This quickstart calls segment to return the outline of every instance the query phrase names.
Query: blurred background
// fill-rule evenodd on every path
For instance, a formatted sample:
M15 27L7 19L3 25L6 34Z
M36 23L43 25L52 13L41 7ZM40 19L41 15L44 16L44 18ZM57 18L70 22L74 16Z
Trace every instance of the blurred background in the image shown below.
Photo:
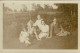
M29 4L25 3L19 4L21 3L17 4L19 3L3 3L3 48L6 49L77 49L78 47L78 4L68 3L69 4L65 3L31 3ZM56 36L52 38L47 40L48 39L45 39L41 41L39 41L35 39L33 39L32 44L31 46L27 47L23 44L19 43L19 40L18 40L20 32L21 32L21 28L22 24L25 25L27 25L27 22L30 20L32 20L34 23L37 19L37 15L41 15L41 17L45 20L46 24L50 25L52 21L54 18L55 17L56 17L59 23L63 26L64 30L66 30L70 32L71 33L70 36L66 37L60 37Z

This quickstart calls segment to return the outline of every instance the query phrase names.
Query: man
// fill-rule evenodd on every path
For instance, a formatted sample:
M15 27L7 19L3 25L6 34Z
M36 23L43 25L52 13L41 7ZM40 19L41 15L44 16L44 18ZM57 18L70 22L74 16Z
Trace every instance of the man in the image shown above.
M42 19L41 24L42 24L40 29L41 31L39 35L38 35L40 40L42 40L40 39L44 37L48 38L49 34L49 26L45 24L45 23Z

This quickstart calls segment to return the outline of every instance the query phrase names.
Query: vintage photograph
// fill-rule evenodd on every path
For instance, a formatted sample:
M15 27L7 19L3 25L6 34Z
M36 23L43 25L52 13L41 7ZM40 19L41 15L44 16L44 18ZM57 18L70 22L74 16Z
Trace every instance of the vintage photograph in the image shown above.
M8 2L4 3L3 4L3 49L78 49L78 4L76 3L58 3L50 2L52 3L48 2L28 2L30 3L22 2L22 3L16 2L12 2L6 3Z

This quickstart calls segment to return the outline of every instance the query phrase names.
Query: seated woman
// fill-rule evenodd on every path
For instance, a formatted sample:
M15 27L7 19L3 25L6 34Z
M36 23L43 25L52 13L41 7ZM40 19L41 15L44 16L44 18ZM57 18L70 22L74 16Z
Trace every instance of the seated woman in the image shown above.
M71 33L69 32L64 30L62 26L59 24L58 23L56 19L57 18L54 18L52 24L51 22L50 32L50 36L51 38L53 34L51 33L54 33L58 36L66 36Z
M42 24L40 29L41 31L39 35L38 35L40 40L42 40L40 39L44 37L48 38L49 34L49 26L45 24L45 23L42 19L41 24Z
M33 25L34 29L33 27L34 31L34 33L37 39L38 41L39 39L38 34L40 33L41 25L42 25L41 22L43 20L40 15L37 15L37 19Z
M30 42L29 41L29 34L24 27L23 29L22 27L22 30L20 34L19 39L20 43L25 43L26 45L27 47L29 43L30 44L32 43Z
M27 22L27 27L29 35L31 35L33 38L33 33L34 29L33 24L34 22L31 20L29 20L28 24Z
M41 23L42 19L43 20L39 14L37 17L37 18L36 22L32 25L35 26L36 26L40 29L42 24Z

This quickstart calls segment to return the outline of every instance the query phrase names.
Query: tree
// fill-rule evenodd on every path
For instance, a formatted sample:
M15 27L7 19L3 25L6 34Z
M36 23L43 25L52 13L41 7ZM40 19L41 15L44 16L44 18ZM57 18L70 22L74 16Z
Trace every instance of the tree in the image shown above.
M15 10L14 8L14 12L17 12L16 8Z
M23 7L22 11L24 12L27 12L27 8L24 4Z

